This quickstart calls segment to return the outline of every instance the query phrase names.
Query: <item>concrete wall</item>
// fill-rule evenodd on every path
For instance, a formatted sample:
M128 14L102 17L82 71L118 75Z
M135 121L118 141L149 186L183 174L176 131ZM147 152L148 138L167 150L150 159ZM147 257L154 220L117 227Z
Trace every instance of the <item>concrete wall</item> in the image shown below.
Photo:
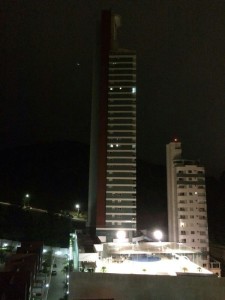
M208 277L204 276L159 276L115 274L91 273L72 273L70 277L70 281L69 285L70 289L69 300L94 299L134 300L213 300L225 300L225 278L219 278L212 276Z

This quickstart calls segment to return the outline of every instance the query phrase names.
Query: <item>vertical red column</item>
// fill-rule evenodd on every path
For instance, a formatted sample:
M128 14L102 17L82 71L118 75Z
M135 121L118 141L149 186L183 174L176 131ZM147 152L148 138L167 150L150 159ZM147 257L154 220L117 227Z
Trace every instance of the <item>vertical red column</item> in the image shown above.
M98 150L98 158L97 191L96 217L96 227L105 227L105 209L106 205L105 201L106 195L106 177L107 155L107 113L108 91L108 64L110 48L111 32L111 11L103 11L101 18L101 46L100 67L99 98L99 125Z

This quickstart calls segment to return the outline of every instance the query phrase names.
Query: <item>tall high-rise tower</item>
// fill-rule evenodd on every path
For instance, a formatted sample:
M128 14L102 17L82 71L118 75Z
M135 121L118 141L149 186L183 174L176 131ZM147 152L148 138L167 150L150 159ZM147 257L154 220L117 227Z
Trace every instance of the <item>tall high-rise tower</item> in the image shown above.
M113 241L116 237L117 231L123 231L130 240L136 230L136 55L134 51L119 48L117 41L117 30L121 23L119 15L114 15L109 11L103 11L101 19L100 41L96 51L93 87L92 119L91 132L90 178L89 179L89 205L88 226L96 229L97 235L108 241Z
M176 140L167 145L167 187L168 209L168 228L169 234L168 238L170 242L178 242L185 243L190 247L195 250L202 252L200 264L205 267L208 267L208 250L209 252L208 237L207 206L206 201L205 174L204 168L199 161L183 159L182 154L181 143Z

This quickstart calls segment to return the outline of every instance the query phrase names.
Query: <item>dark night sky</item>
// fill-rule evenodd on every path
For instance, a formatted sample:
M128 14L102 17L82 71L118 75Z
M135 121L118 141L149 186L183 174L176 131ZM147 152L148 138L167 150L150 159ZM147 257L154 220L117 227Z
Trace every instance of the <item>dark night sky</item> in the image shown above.
M92 56L97 22L101 9L110 8L115 12L122 15L122 26L119 33L120 46L137 50L138 72L138 157L154 163L165 164L165 145L173 136L178 136L182 142L185 158L200 158L205 165L209 174L219 175L225 168L225 16L225 0L122 0L106 1L89 0L19 1L1 1L2 12L1 21L1 72L0 149L44 141L72 140L89 143L91 100Z

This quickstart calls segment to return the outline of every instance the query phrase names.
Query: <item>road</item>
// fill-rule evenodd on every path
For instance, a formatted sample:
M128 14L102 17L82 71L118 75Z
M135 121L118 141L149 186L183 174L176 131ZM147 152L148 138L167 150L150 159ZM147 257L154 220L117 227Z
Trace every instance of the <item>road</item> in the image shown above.
M61 256L56 256L53 263L57 265L57 267L52 269L57 271L57 275L51 276L50 280L50 284L48 293L47 300L56 300L63 299L64 296L66 292L65 286L66 276L62 271L64 267L67 260L66 258Z

